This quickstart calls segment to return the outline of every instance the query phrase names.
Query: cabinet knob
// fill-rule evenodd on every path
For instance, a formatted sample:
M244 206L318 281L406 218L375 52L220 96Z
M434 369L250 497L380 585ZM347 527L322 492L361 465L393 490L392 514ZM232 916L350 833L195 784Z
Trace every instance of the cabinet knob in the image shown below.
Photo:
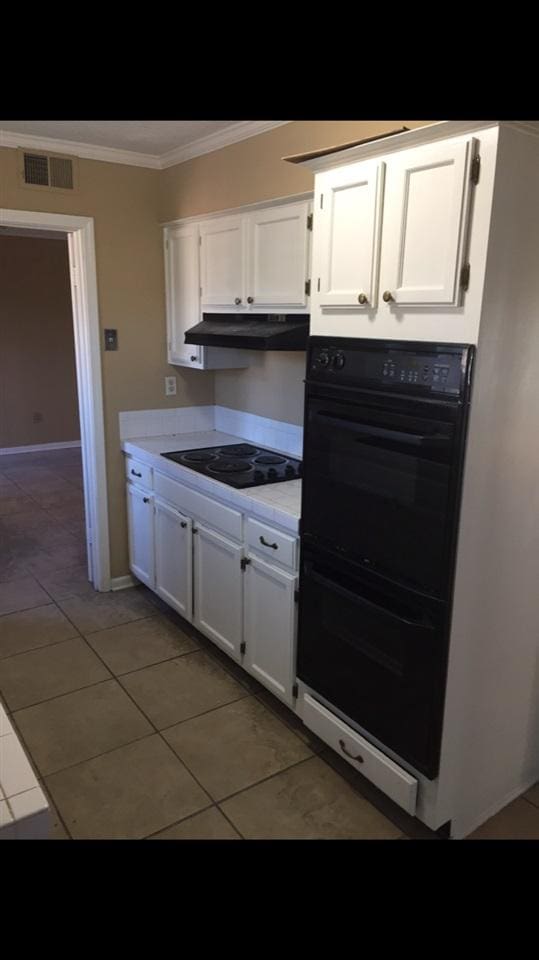
M146 497L144 497L143 500L144 503L148 503L150 498Z
M192 355L191 357L190 355L190 361L193 362L197 361L197 359L198 359L196 355Z
M359 304L363 305L367 303L368 303L368 299L366 295L364 293L360 293L358 296L358 300Z
M181 524L181 528L186 528L187 526L187 522L185 521L181 521L180 526Z
M387 290L383 292L383 299L386 303L394 300L394 298L391 292Z
M242 301L241 298L237 297L235 299L235 304L237 305L241 304Z
M247 302L250 304L252 304L254 302L254 298L252 296L248 296L247 298Z

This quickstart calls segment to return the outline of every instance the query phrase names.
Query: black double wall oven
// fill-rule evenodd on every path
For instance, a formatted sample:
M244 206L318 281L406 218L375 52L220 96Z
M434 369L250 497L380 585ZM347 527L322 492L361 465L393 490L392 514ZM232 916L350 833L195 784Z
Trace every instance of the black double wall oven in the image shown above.
M463 345L311 337L309 341L306 384L301 539L302 545L297 676L325 703L367 737L384 746L431 779L438 775L458 520L474 347Z

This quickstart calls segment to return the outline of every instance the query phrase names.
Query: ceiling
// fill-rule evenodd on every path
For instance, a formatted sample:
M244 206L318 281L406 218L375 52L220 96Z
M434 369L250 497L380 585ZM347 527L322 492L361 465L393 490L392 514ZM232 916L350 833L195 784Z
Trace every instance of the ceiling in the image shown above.
M56 150L90 158L157 168L163 168L263 132L288 121L184 120L156 121L152 120L118 121L111 120L93 121L80 120L64 121L0 120L0 145L51 150Z

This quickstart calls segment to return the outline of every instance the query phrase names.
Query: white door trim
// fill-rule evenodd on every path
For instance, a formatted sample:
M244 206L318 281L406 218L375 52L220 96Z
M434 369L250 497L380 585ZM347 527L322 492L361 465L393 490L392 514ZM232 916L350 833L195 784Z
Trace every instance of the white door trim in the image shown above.
M0 209L0 221L3 226L36 229L56 230L67 235L69 255L77 380L85 497L89 578L97 590L106 591L111 590L108 510L100 340L93 218L8 209Z

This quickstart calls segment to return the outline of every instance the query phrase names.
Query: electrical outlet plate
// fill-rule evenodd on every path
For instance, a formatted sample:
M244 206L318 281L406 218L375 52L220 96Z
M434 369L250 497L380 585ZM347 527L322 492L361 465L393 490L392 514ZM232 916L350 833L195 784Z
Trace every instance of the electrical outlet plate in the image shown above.
M172 395L176 395L177 389L177 382L175 376L165 377L165 395L168 396Z

